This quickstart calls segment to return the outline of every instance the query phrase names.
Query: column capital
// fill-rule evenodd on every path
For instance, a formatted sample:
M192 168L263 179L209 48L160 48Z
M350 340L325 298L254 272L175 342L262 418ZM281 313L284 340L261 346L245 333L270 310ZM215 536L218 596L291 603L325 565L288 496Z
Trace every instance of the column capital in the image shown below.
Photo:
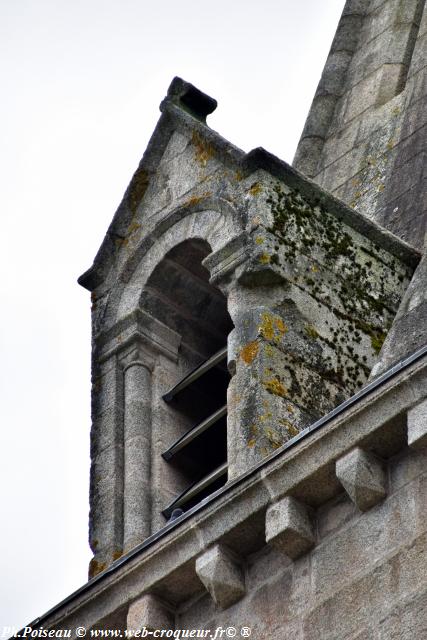
M160 353L175 362L178 358L178 352L182 336L143 310L138 309L120 320L111 328L97 338L96 342L99 362L103 362L114 354L118 354L120 361L124 360L136 349L145 355L140 359L145 363L147 357L156 358Z

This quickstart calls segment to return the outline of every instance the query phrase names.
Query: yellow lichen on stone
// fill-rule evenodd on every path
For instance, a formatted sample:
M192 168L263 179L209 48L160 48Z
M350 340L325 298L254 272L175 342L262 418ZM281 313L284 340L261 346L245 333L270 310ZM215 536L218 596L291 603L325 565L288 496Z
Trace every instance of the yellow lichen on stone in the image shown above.
M274 349L272 346L267 344L264 348L264 353L266 357L270 358L274 356Z
M133 221L129 226L127 231L128 235L130 235L134 233L140 229L141 228L141 224L140 224L135 221Z
M105 562L99 562L94 558L90 561L89 566L89 577L92 578L106 569L107 566Z
M263 382L265 388L270 392L281 397L284 397L288 395L288 391L280 381L275 377L270 379Z
M252 184L249 190L250 195L255 196L262 192L262 186L259 182L255 182L257 183Z
M252 424L250 427L249 431L250 433L250 437L247 443L248 448L252 448L255 446L256 442L256 438L259 432L259 430L256 424Z
M259 333L267 340L275 342L276 344L279 343L283 336L288 330L288 328L284 322L280 317L275 317L268 313L263 313L261 318L261 322L258 329ZM268 354L266 348L266 355L271 356L273 355L273 353L270 346L270 351Z
M270 314L266 313L262 313L261 323L259 327L259 332L265 339L270 340L274 339L275 330L274 332L273 318Z
M240 357L246 364L250 364L254 360L258 353L259 349L259 344L256 340L246 344L240 351Z
M263 243L264 242L264 238L262 236L258 236L255 240L255 243L259 245Z
M120 237L116 237L115 239L115 243L118 248L120 248L124 246L127 246L128 242L128 238Z
M307 324L304 326L304 330L306 334L306 335L312 339L316 339L320 336L319 335L315 327L311 324Z
M299 432L298 428L293 425L290 421L285 419L281 419L280 421L283 425L288 433L290 437L295 437Z
M187 202L185 204L188 206L194 206L198 204L203 200L208 197L212 196L212 192L206 192L198 196L195 195L189 198Z
M203 198L203 196L192 196L186 203L187 206L194 206L198 204Z
M259 261L263 264L267 264L271 262L271 257L270 255L266 253L262 253L259 257Z
M273 449L277 449L282 446L283 442L283 439L279 433L274 429L270 428L266 428L264 431L265 435L271 444L273 448Z
M192 135L192 143L195 148L195 159L202 167L206 167L209 160L214 154L212 146L203 139L198 132L194 131Z
M284 335L288 330L288 328L284 322L281 318L275 318L274 321L274 323L277 329L281 335Z
M149 176L146 170L142 169L138 169L135 173L130 184L127 196L128 204L131 211L134 214L144 195L147 189L149 182Z

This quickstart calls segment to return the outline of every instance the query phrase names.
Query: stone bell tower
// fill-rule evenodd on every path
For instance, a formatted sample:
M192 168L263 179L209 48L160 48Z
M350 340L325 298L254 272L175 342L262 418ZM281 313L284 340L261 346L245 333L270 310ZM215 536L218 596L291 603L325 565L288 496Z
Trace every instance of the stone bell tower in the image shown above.
M161 107L162 117L92 267L79 281L93 292L93 408L90 540L94 555L89 575L95 575L164 527L172 513L185 513L262 461L366 384L419 258L417 252L365 216L342 203L284 163L260 148L245 155L207 127L205 120L217 103L188 83L175 78Z

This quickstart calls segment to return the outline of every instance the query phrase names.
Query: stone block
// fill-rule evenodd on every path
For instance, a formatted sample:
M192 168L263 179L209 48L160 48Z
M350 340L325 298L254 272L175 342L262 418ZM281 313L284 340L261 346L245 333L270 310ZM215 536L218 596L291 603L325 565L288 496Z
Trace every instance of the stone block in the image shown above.
M286 496L285 498L267 508L266 519L266 542L274 546L279 549L292 559L296 559L308 551L314 546L315 538L313 526L309 512L306 506L290 496Z
M427 446L427 400L425 400L420 403L408 411L407 419L408 421L408 445L414 449L419 449Z
M351 499L362 512L367 510L382 500L386 495L386 477L381 463L371 454L361 449L360 447L356 447L336 462L336 474L341 483Z
M127 617L127 627L128 631L133 630L147 629L147 631L152 632L159 630L169 630L174 628L174 618L172 614L158 598L150 594L146 594L130 604Z
M318 164L321 157L324 141L323 137L315 136L304 136L300 140L296 154L294 158L293 165L296 169L306 174L307 176L312 177L318 173Z
M422 640L426 637L427 627L427 591L424 590L421 594L417 593L409 595L405 601L398 604L400 605L391 610L380 622L377 636L378 640Z
M222 609L227 608L242 598L245 593L245 587L243 571L238 561L230 551L221 545L216 545L196 559L196 573L216 604Z

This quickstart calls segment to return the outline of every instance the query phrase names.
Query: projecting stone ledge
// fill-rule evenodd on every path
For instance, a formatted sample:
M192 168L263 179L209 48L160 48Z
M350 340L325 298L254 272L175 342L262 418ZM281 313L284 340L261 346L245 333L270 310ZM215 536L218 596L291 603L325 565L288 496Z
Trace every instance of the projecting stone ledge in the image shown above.
M371 454L364 451L359 447L357 447L338 460L336 464L336 473L338 478L351 499L361 511L366 511L386 497L386 477L381 463Z
M215 545L196 560L196 573L210 594L215 603L222 609L227 608L242 598L245 593L245 588L243 572L236 559L226 548L221 545Z
M425 400L408 411L408 445L414 449L419 449L427 446L427 402Z
M146 594L130 604L127 617L127 629L133 631L145 628L151 633L158 630L168 630L174 628L174 616L164 605L158 598L150 594Z
M312 521L307 507L292 497L288 496L269 507L266 514L266 542L274 546L284 553L292 559L296 559L311 549L314 545L315 539Z

